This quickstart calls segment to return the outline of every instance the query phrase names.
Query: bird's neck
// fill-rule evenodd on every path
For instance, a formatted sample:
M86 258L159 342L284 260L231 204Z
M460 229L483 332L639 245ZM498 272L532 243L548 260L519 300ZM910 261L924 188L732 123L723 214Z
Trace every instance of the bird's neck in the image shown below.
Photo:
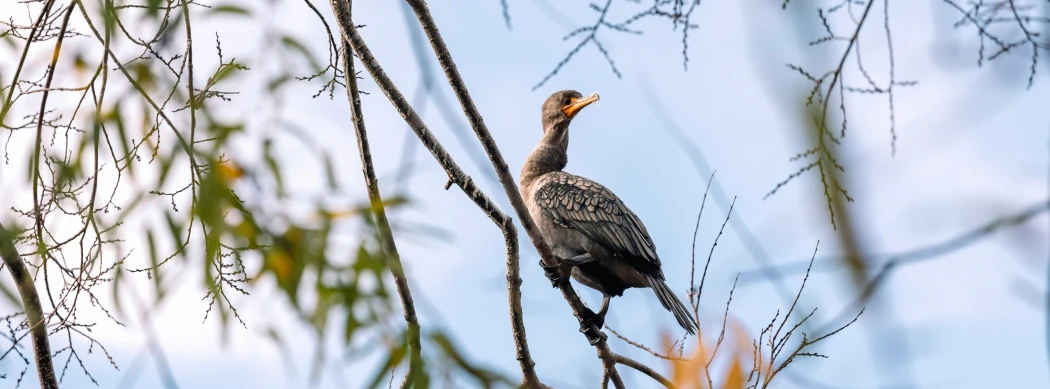
M568 132L568 122L561 125L554 125L546 129L543 137L526 160L521 173L521 184L524 190L545 174L563 170L567 164Z

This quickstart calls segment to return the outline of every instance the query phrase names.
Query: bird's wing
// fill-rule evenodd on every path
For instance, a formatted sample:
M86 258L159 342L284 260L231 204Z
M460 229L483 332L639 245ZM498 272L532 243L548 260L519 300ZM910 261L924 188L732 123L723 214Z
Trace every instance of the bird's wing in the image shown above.
M541 209L559 224L579 231L612 252L622 257L645 260L635 265L646 267L655 265L659 269L660 262L655 250L655 246L644 225L638 218L613 192L596 182L585 178L562 172L547 174L539 185L534 199Z

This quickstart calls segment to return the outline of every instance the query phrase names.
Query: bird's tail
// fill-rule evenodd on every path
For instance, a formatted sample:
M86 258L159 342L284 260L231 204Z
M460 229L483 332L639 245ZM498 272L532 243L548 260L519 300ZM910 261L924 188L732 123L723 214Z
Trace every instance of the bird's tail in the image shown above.
M653 290L664 308L671 312L683 329L684 329L690 334L694 334L698 325L695 320L686 307L663 280L647 275L650 286Z

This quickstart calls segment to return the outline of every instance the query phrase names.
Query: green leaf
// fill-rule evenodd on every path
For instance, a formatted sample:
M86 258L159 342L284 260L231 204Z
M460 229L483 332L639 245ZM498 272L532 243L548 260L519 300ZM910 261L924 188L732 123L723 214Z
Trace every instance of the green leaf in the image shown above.
M517 386L514 382L507 377L499 373L476 365L469 362L463 354L459 352L448 337L444 333L438 332L428 334L432 342L437 345L439 350L460 369L469 376L477 380L480 387L490 388L499 383L510 386Z
M235 71L249 70L249 68L243 65L236 63L235 59L231 59L231 61L227 63L220 65L216 70L215 74L211 78L209 82L209 87L218 83L223 80L230 77Z
M288 74L283 74L271 80L268 84L268 92L274 92L285 84L293 78Z
M349 346L353 339L355 332L365 324L356 318L354 306L359 296L356 279L348 283L346 287L342 288L341 292L343 296L343 304L346 308L347 314L347 318L345 326L344 339L346 345Z
M159 158L160 166L160 174L159 174L156 186L156 190L159 191L162 189L167 177L171 170L174 165L177 158L177 152L173 149L170 156L166 157L164 154L160 154Z
M216 135L216 142L225 143L229 135L233 133L242 132L244 128L244 123L227 124L211 121L208 127L210 131Z
M102 11L104 22L104 36L109 37L115 31L117 18L118 18L117 13L114 2L110 1L106 1Z
M181 235L182 227L173 217L171 212L165 212L165 216L170 233L172 237L172 242L176 249L176 253L171 254L173 255L178 253L182 250L183 242Z
M337 180L334 166L331 157L326 151L322 157L324 165L326 178L329 190L336 191L338 188L338 184Z
M267 139L264 143L264 153L263 153L265 162L270 170L276 182L278 196L282 198L285 197L284 184L280 170L279 165L273 155L272 150L272 139Z
M281 39L282 45L293 51L298 52L310 64L313 73L321 73L322 67L318 61L306 46L290 35L284 35Z
M124 273L121 267L115 268L114 274L111 291L112 291L112 300L114 304L116 312L121 314L123 313L121 301L121 284L123 279Z
M134 177L132 142L129 142L129 138L127 134L127 128L124 124L124 119L121 110L121 105L117 104L114 109L107 118L107 121L111 121L115 123L117 128L120 144L120 148L123 153L121 159L123 159L130 175Z
M149 250L151 269L150 274L154 284L156 295L156 301L159 301L163 299L164 293L162 279L162 273L159 268L161 261L159 258L153 232L151 229L147 231L147 241Z
M380 386L381 383L385 383L388 379L390 372L404 361L408 351L407 340L407 336L402 333L402 341L399 346L395 348L391 348L386 360L381 364L366 387L370 389L374 389Z
M211 16L250 16L251 12L247 9L237 6L230 4L221 4L223 5L212 6L209 10L208 15Z
M159 15L159 11L161 3L161 0L148 0L147 5L147 15L153 18Z

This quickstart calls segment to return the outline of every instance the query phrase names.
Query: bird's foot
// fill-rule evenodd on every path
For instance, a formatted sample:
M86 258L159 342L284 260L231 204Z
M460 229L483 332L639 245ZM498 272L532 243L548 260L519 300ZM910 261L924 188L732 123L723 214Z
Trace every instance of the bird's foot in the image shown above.
M604 327L605 314L597 314L589 309L585 309L587 310L582 313L583 317L581 320L581 331L590 325L594 325L594 327L600 329Z
M546 277L552 282L552 287L557 288L562 280L562 275L569 275L573 266L577 266L592 262L595 260L587 253L567 258L556 258L559 263L553 266L549 266L541 260L540 265L544 270Z
M593 346L607 336L600 330L604 327L605 314L597 314L588 308L584 308L584 312L581 312L580 325L580 332L586 335L590 344ZM592 328L596 330L591 331Z
M541 259L539 263L543 269L546 277L551 281L552 287L557 288L562 279L559 271L560 265L556 265L552 266L548 265Z

